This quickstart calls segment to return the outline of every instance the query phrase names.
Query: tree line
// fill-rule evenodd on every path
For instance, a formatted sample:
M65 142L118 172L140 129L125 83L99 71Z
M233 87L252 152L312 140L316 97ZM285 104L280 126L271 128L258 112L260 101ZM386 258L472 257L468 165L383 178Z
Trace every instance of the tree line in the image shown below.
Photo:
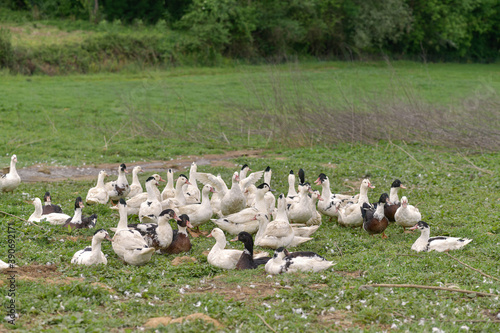
M499 56L500 28L500 1L494 0L270 0L6 0L11 10L31 11L35 19L65 18L88 20L95 22L120 20L124 24L140 23L153 25L163 21L168 29L185 32L189 38L184 48L187 52L247 59L262 58L282 59L292 55L303 55L324 58L363 58L384 54L395 58L414 59L418 58L433 61L475 61L488 62L495 61Z

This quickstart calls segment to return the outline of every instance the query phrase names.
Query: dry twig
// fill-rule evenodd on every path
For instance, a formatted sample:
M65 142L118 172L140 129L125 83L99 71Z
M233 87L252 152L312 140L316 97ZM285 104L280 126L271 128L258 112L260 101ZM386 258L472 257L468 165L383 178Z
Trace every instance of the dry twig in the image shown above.
M0 211L0 213L13 217L14 217L21 220L25 222L27 222L38 227L43 229L43 227L38 225L35 223L31 221L29 221L25 219L12 214L6 213L8 212Z
M491 296L496 297L499 295L489 293L473 291L460 289L449 288L445 287L431 286L424 285L404 284L367 284L369 285L364 285L360 287L372 287L395 288L414 288L423 289L440 290L470 294L475 294L478 296Z
M389 139L389 143L394 146L396 147L405 153L411 158L419 165L425 170L427 169L412 155L406 151L406 150L399 146L395 144L390 140Z
M276 333L276 329L275 331L265 320L262 316L256 313L256 314L263 322L270 330Z
M450 257L458 262L463 265L473 270L478 272L482 275L495 280L498 281L500 281L500 279L497 278L490 275L486 274L478 269L472 267L459 260L451 255L447 252L446 254Z

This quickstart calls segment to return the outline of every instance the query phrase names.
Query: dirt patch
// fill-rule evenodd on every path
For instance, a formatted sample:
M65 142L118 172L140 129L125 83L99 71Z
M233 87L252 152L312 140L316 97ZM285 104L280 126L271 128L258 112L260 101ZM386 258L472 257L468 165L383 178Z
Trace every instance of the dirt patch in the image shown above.
M201 313L195 313L187 316L174 319L170 317L161 317L151 318L146 322L144 326L148 328L155 328L161 325L167 326L166 325L178 323L181 324L185 321L197 320L201 320L207 323L211 323L218 329L222 329L224 326L218 321L205 314Z
M230 284L219 281L216 279L211 279L213 280L206 281L195 289L187 290L185 292L190 294L203 293L215 293L223 296L225 300L238 300L240 301L265 298L273 295L281 289L288 289L291 287L285 287L271 283L251 283L246 285Z
M23 266L16 268L17 274L21 277L27 276L33 278L50 278L61 275L61 273L57 271L57 265L44 265L34 264L32 265Z
M183 256L181 257L177 257L173 259L171 263L173 266L177 266L182 264L185 263L193 263L197 262L196 258L187 256Z
M117 174L118 163L116 164L102 164L77 167L65 166L52 166L44 164L38 164L17 170L23 182L31 183L36 182L52 182L68 180L96 180L100 170L105 170L113 180L113 175ZM181 156L176 159L168 161L155 161L135 163L128 163L124 161L127 165L127 169L132 170L134 166L140 165L145 172L165 172L170 168L176 171L180 171L190 167L191 164L194 160L198 166L209 165L230 168L235 168L235 163L227 161L229 160L245 156L250 157L260 157L264 150L241 150L239 151L233 151L222 154L211 154L200 156Z
M334 271L335 273L340 275L344 277L357 278L362 277L364 272L365 271L359 270L351 272L347 271Z
M344 330L356 327L363 330L368 326L361 323L356 323L352 317L353 313L349 312L350 311L334 310L336 311L323 313L317 316L317 320L320 324L328 327L332 330L338 331L340 329ZM383 331L390 331L391 325L381 324L376 325ZM374 327L371 324L370 327Z

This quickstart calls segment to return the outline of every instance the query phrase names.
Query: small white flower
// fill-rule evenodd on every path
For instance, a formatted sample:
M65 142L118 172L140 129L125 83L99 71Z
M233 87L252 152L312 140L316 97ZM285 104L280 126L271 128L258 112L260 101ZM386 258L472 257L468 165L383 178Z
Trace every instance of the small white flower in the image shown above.
M285 318L283 317L285 316L281 315L274 314L275 320L281 320Z
M140 293L135 293L134 296L136 297L140 297L138 298L142 297L142 294Z
M470 328L468 326L464 325L460 327L460 330L464 330L469 331Z
M271 309L271 305L270 305L267 303L264 302L261 304L269 309Z
M445 333L445 331L440 329L437 327L433 327L432 330L433 333Z
M195 304L192 305L195 307L200 307L201 305L201 301L199 301Z
M179 291L179 293L184 294L185 293L185 289L184 288L180 288Z
M394 322L391 326L391 329L398 329L398 327Z

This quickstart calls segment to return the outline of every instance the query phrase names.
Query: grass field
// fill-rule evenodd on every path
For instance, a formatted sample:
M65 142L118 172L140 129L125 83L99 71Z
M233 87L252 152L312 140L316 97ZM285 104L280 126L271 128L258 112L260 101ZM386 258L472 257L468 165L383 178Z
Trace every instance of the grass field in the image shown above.
M406 91L431 105L457 110L468 99L496 98L499 87L498 66L396 63L390 64L315 63L315 64L207 69L176 69L160 72L54 77L30 77L2 75L0 82L0 167L6 167L12 153L18 154L19 168L39 163L51 165L74 165L165 160L189 155L195 160L206 154L249 148L260 149L253 157L238 157L225 163L200 166L198 171L220 173L226 181L239 165L247 163L256 171L270 165L273 169L272 185L279 193L287 190L286 178L289 170L303 168L310 183L323 171L331 178L333 192L354 193L365 176L377 187L369 192L370 201L375 201L397 177L409 188L400 192L419 208L425 221L431 225L431 234L473 238L473 243L451 255L491 276L499 278L500 186L500 157L498 150L435 146L385 139L372 144L347 140L334 145L320 140L296 146L254 131L259 122L248 122L243 128L235 117L269 105L291 105L286 101L276 103L276 97L295 92L324 99L325 103L345 98L359 104L362 99L376 98L379 102L391 97L404 98ZM370 236L360 229L343 228L325 218L314 239L296 249L314 251L337 263L331 270L312 274L293 274L268 277L262 268L252 271L225 271L210 266L202 252L210 248L215 241L202 237L192 240L193 248L187 255L196 259L196 263L171 264L175 256L156 256L144 267L123 266L107 242L102 246L109 259L107 267L77 267L70 264L71 257L78 250L90 244L92 230L68 231L55 226L36 227L0 213L0 239L7 240L7 223L15 222L17 240L16 251L20 274L17 278L16 303L20 317L15 328L21 331L135 331L143 328L149 318L165 316L177 318L201 312L218 321L224 331L255 332L270 331L266 323L275 331L430 332L436 327L446 332L471 331L486 332L499 330L500 283L464 266L444 253L417 254L409 249L419 234L403 234L400 227L389 225L387 240ZM68 181L51 183L22 183L15 194L0 194L0 210L27 219L33 210L31 200L47 191L53 192L53 201L70 214L76 195L84 196L95 181ZM489 297L443 291L402 288L359 288L372 283L409 284L452 287L498 295ZM84 208L84 215L98 214L98 228L116 227L118 215L105 206ZM172 332L218 331L216 327L203 321L191 321L183 324L172 324L157 330ZM1 258L6 259L7 246L5 242ZM214 225L206 224L201 230L209 231ZM0 294L6 296L6 280ZM140 176L143 182L150 173Z

